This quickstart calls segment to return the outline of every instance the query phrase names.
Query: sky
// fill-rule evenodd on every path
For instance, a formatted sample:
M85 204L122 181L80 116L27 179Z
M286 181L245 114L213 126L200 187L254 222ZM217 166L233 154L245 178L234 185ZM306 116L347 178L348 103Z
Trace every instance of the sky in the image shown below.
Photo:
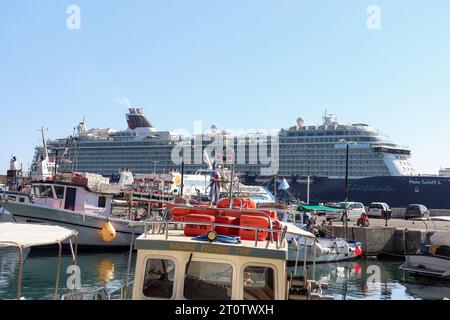
M12 153L27 167L32 159L35 146L41 143L39 129L44 126L48 138L61 138L72 134L74 127L85 117L88 127L126 129L127 101L142 108L155 126L160 130L193 129L193 122L200 119L206 127L216 123L222 129L279 129L295 125L297 117L303 117L308 125L318 125L325 110L335 114L342 123L367 123L391 137L394 142L412 149L412 163L420 173L437 173L440 167L450 167L450 131L449 127L450 87L450 18L450 0L395 0L163 0L70 0L0 0L0 173L6 173ZM80 29L67 29L67 9L71 4L80 7ZM366 10L375 4L381 12L380 29L369 29L366 22L374 16Z

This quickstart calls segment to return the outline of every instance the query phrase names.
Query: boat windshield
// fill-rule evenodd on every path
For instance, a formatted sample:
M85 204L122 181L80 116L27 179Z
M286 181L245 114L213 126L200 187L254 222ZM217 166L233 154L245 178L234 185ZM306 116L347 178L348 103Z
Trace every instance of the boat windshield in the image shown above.
M191 261L191 262L185 276L184 289L184 298L191 300L231 300L232 294L232 288L233 268L230 264L222 263L216 263L200 261Z
M143 292L144 296L149 298L168 299L173 297L174 278L175 270L175 265L173 261L166 259L148 259L146 267L145 277L144 281Z
M48 185L41 185L37 186L34 186L34 193L37 198L53 198L53 194L52 187Z
M244 271L244 300L275 300L274 289L274 271L271 267L253 266L247 266Z

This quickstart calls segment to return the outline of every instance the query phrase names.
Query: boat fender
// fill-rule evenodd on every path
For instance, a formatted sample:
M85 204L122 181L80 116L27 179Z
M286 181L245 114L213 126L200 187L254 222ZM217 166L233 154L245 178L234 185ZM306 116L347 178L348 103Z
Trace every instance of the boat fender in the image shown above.
M319 257L326 253L326 250L324 250L325 248L319 243L317 243L316 246L316 257ZM312 247L314 247L313 245Z
M331 248L334 248L336 253L337 254L341 253L340 252L340 249L338 243L335 241L332 246Z
M299 247L299 245L296 239L292 239L288 240L293 247L295 251L297 251Z
M349 244L346 242L345 241L344 248L344 252L346 256L350 255L351 251Z
M108 219L108 221L104 223L100 232L100 235L103 241L108 242L109 242L113 241L116 237L116 231L111 222Z

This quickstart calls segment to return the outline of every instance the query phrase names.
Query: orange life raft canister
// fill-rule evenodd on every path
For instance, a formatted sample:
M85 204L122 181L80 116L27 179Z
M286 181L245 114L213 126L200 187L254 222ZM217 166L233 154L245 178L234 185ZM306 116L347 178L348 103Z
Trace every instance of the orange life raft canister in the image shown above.
M240 219L240 226L246 227L245 226L258 228L262 228L269 229L269 220L265 217L260 216L242 215ZM256 236L256 230L244 229L239 229L239 235L242 240L255 240ZM258 231L258 235L257 240L262 241L266 240L268 233L267 231Z
M209 225L186 224L184 228L184 232L185 236L194 237L206 234L212 231L212 227L213 226ZM190 214L185 217L185 222L193 222L214 223L215 221L215 217L208 215L192 214Z

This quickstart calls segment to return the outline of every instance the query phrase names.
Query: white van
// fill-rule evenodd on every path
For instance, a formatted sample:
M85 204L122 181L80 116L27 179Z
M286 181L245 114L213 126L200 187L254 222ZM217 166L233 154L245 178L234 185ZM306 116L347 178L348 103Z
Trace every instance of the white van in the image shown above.
M356 220L360 218L362 214L365 214L366 212L365 208L363 204L358 202L347 202L347 213L348 215L347 220ZM326 215L326 219L327 221L332 220L341 220L341 221L345 220L344 217L345 206L346 204L345 202L341 202L336 205L336 208L338 208L342 210L334 211L327 211Z

